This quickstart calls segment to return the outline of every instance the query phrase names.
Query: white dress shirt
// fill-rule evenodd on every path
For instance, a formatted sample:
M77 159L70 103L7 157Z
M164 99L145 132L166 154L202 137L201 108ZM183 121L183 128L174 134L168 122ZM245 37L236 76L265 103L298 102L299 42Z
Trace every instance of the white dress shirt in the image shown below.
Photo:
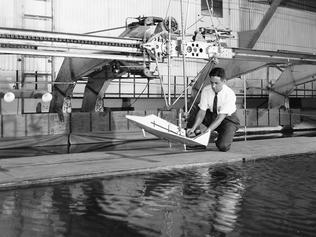
M233 90L226 85L224 84L221 91L218 92L217 97L217 113L220 114L226 114L229 116L233 114L236 110L236 96ZM213 90L211 85L207 85L209 86L204 87L201 94L201 97L199 105L200 109L205 111L209 108L212 113L213 104L215 93Z

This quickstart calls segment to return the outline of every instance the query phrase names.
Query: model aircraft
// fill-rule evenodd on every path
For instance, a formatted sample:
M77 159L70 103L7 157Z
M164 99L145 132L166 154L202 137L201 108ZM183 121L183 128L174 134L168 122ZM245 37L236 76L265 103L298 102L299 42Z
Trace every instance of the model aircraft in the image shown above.
M201 145L206 147L208 145L210 136L210 129L201 134L193 138L187 137L185 130L181 126L177 126L153 114L145 116L127 115L126 116L127 119L133 122L142 129L162 139L168 140L169 142L178 143L185 145L192 146L196 146Z

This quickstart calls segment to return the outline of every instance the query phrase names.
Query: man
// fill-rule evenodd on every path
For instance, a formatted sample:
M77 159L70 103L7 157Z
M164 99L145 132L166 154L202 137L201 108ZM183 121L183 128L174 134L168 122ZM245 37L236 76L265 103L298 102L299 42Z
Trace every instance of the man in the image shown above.
M192 110L188 119L187 128L187 136L191 137L196 135L197 130L201 123L208 127L207 129L212 131L217 131L218 135L217 139L215 143L217 147L220 151L227 151L230 149L235 133L239 126L239 120L236 114L236 96L233 90L226 85L225 69L217 67L212 69L209 74L210 78L210 85L204 87L202 91L199 105Z

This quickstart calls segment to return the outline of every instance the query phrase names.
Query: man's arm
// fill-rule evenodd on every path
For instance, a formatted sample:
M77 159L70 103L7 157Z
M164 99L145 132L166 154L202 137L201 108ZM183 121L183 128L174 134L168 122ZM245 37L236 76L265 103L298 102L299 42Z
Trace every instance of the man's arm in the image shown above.
M188 129L187 131L187 135L190 136L195 135L194 131L195 131L197 127L201 124L205 116L206 112L207 111L203 110L200 109L197 114L194 125L193 126L193 127Z
M213 131L220 125L227 115L228 114L218 114L218 115L215 120L211 123L207 129L208 130L212 131L211 132Z

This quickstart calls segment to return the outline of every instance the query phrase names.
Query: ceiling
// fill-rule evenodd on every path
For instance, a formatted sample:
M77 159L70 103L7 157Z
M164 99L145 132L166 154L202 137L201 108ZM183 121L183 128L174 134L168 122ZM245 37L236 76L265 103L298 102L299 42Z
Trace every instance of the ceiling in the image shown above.
M316 12L316 0L283 0L281 4L281 6L295 9L304 10L314 12ZM274 1L272 0L249 0L249 2L255 2L265 4L270 4Z
M316 12L316 1L314 0L283 0L281 4L281 6L283 6L296 9L305 10L309 11Z

